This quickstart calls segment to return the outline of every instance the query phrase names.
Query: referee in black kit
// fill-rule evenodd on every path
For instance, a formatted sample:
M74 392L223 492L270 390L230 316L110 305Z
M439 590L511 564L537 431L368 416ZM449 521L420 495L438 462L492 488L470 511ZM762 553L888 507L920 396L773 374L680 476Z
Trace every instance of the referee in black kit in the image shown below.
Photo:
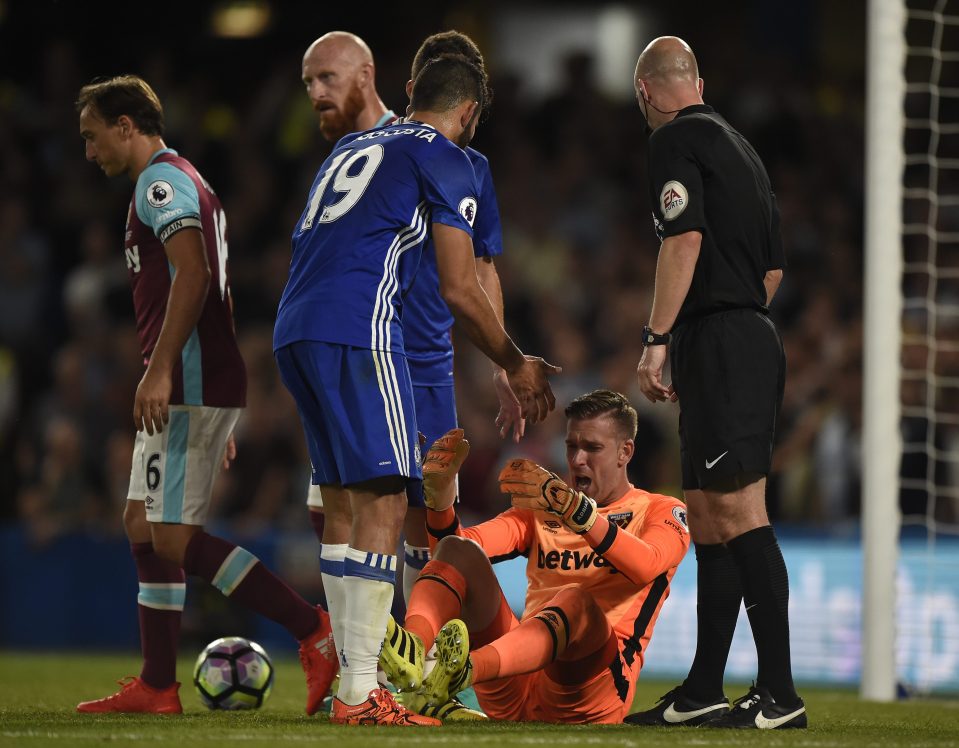
M661 241L651 315L643 334L644 351L638 367L639 388L650 401L679 401L682 473L688 520L697 560L697 651L686 681L660 699L658 707L629 716L626 721L638 725L690 725L766 729L807 727L806 707L794 689L790 658L787 569L765 507L766 476L770 469L773 437L784 388L785 360L781 340L767 313L785 264L776 203L765 168L751 145L702 99L703 84L692 49L677 37L662 37L651 42L638 59L635 77L637 100L649 127L649 169L655 228ZM753 688L730 708L723 691L723 676L741 602L745 603L758 655L758 674ZM667 350L670 354L672 385L661 381Z

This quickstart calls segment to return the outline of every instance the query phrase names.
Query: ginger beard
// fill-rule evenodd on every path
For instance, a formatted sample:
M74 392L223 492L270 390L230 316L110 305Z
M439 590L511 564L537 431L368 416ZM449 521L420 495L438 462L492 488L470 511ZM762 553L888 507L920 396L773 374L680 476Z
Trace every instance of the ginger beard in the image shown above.
M362 92L354 79L341 107L331 103L324 103L315 108L318 114L320 131L325 139L334 143L346 135L357 130L357 120L364 107L364 101Z

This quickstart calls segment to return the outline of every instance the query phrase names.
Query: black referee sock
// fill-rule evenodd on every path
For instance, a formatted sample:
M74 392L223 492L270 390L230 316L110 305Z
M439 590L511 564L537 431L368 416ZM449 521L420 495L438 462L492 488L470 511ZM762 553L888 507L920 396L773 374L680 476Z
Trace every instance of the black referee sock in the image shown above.
M747 614L749 618L757 651L758 663L757 685L765 687L779 704L788 707L799 701L794 687L791 668L788 614L789 591L787 570L773 527L766 526L751 530L729 541L727 545L739 568Z
M698 703L715 703L723 698L723 677L743 595L739 569L728 549L722 544L695 544L697 567L697 648L694 660L683 687L684 695Z

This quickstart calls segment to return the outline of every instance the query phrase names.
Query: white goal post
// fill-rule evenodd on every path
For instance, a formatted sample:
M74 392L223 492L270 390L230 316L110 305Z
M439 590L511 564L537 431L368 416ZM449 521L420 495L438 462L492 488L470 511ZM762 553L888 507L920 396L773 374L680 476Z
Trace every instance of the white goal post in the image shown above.
M900 694L959 694L959 356L959 0L870 0L868 7L866 153L862 531L863 568L861 696L867 700L890 701Z
M863 545L862 662L860 693L865 700L890 701L896 697L895 623L896 619L895 587L900 523L898 499L901 452L900 419L900 367L902 294L902 210L904 159L903 142L905 79L905 0L868 0L865 181L865 233L863 419L862 541Z

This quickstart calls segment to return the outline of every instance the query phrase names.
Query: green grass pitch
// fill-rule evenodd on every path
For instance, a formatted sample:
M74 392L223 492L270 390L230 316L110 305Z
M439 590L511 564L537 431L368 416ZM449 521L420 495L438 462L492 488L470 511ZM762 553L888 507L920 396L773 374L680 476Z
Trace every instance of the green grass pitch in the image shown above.
M802 688L809 712L810 729L772 733L717 731L697 728L647 729L624 726L559 726L539 724L492 723L445 726L437 729L355 728L329 725L323 716L308 718L303 712L305 689L298 663L288 660L278 661L275 689L263 709L253 712L208 712L200 703L189 679L193 662L183 659L179 668L185 712L182 716L80 715L73 711L77 701L104 696L116 689L115 679L138 672L139 663L136 655L36 654L0 652L0 745L33 748L44 746L179 746L251 748L306 744L334 746L338 748L397 746L424 748L442 745L501 748L508 746L751 746L873 746L880 748L934 746L959 746L959 701L920 701L889 704L861 703L852 691ZM674 684L640 680L635 707L643 709ZM739 695L740 688L727 688L729 695Z

